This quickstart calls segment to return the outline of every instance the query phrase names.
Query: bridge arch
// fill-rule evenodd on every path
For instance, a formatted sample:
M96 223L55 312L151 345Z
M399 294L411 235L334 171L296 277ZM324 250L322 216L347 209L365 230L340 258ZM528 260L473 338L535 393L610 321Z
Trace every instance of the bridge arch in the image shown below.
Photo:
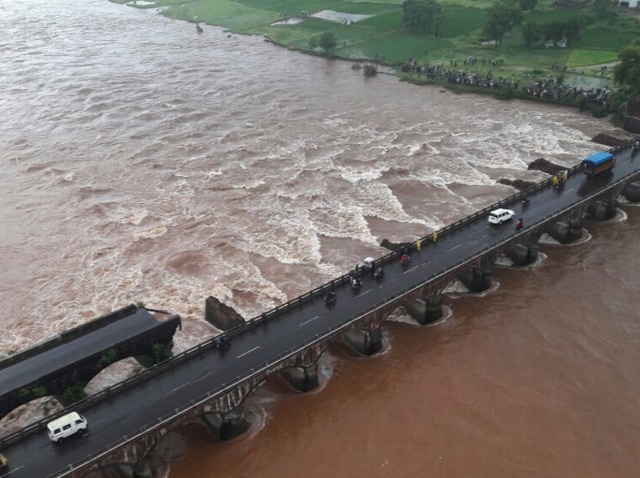
M0 363L0 380L4 387L0 400L0 419L21 405L40 397L52 395L67 405L84 397L84 387L98 374L113 363L132 356L148 366L170 357L174 333L181 324L181 318L176 316L160 321L146 309L133 304L72 329L48 341L11 356Z

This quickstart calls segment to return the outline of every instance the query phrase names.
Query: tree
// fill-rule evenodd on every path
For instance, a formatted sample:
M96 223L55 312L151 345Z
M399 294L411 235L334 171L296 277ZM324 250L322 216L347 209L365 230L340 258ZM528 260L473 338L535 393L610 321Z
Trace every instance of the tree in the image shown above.
M337 40L335 34L332 32L323 32L319 39L318 44L324 51L326 56L337 44Z
M519 0L519 5L522 11L533 11L535 8L537 4L537 0Z
M522 28L522 35L526 45L528 47L540 39L541 35L540 25L537 23L525 23Z
M592 5L591 10L596 17L600 20L606 20L616 14L615 13L611 0L594 0Z
M581 35L582 31L584 27L583 20L577 17L574 17L566 22L564 30L565 35L570 41L579 39Z
M440 5L434 0L405 0L402 5L403 13L402 23L404 27L412 31L430 33L435 27L437 30L437 22L442 9Z
M628 87L629 91L633 94L640 94L640 46L629 46L620 51L617 58L621 61L614 67L614 79L617 84Z
M542 30L546 40L550 40L554 42L554 44L562 40L564 35L565 27L565 23L560 21L554 21L554 22L543 24Z
M522 22L523 14L516 0L496 0L492 6L488 9L488 19L484 29L485 33L495 42L497 47L500 44L505 34L511 32L512 28Z

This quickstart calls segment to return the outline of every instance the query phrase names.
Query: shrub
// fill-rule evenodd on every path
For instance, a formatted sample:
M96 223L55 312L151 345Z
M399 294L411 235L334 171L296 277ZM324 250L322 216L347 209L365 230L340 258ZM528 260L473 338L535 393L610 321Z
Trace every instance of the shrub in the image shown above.
M153 361L154 364L158 364L166 360L171 357L171 349L173 345L173 342L170 342L166 345L159 343L154 343L152 347L152 351Z
M67 403L72 403L77 402L86 398L86 393L81 385L77 384L67 388L63 394L63 400Z
M98 363L99 368L104 368L110 365L116 361L117 361L117 352L115 348L112 348L103 353Z
M41 386L38 386L31 389L32 394L36 397L39 398L47 395L47 391L46 388Z
M363 73L365 77L372 77L377 75L377 68L373 65L368 64L364 66L364 70Z

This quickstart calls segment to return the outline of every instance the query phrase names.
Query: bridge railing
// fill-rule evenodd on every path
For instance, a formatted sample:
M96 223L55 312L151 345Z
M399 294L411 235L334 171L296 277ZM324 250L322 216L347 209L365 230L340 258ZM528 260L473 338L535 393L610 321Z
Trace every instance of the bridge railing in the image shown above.
M494 209L508 206L534 194L539 191L546 188L552 184L553 178L549 177L515 194L486 207L472 214L415 241L406 247L416 251L418 242L425 247L443 237L457 231L474 222L481 217L485 217ZM264 321L268 321L279 316L284 313L302 306L306 303L324 295L329 291L350 282L351 275L347 273L320 286L304 294L248 320L245 324L236 327L225 332L230 338L238 335L247 327ZM383 266L398 259L403 252L404 247L379 257L374 262L374 266ZM567 170L569 177L583 169L583 165L580 163Z
M48 341L40 343L4 358L0 362L0 369L4 369L16 363L20 362L71 341L78 337L94 331L136 313L138 308L133 304L130 304L108 314L100 316L72 329L61 333Z
M214 339L210 339L187 350L171 358L105 389L91 396L79 401L68 407L58 412L31 424L13 433L6 435L0 439L0 449L3 449L22 440L26 437L44 430L47 423L72 411L76 411L81 412L106 400L122 392L132 388L153 377L183 362L202 354L215 347Z
M0 438L0 449L20 441L31 434L44 430L48 422L67 413L72 409L81 412L124 391L134 387L176 365L206 352L215 346L214 339L210 339L187 350L166 361L144 371L119 383L109 387L59 412L32 424L18 431ZM350 274L345 274L289 301L263 313L249 321L226 332L228 336L232 338L271 320L283 314L294 310L319 297L323 297L330 290L346 284L350 281ZM506 206L547 187L551 184L553 178L547 178L522 191L491 205L440 230L421 238L422 244L427 245L434 242L438 238L448 235L462 228L481 217L487 215L491 210ZM422 287L427 282L434 280L440 275L448 273L469 262L468 258L451 267L433 274L420 283L418 287ZM395 260L399 257L402 251L393 251L375 260L375 265L383 265ZM582 170L582 163L567 170L570 176ZM630 146L631 142L610 150L613 154ZM121 309L121 312L128 311L129 306ZM416 248L415 242L409 247ZM386 305L388 299L380 303ZM405 295L407 291L403 291L400 295ZM371 309L379 308L378 304ZM370 312L366 310L362 315ZM481 254L487 253L485 249Z
M25 437L42 430L46 427L46 423L68 412L70 408L80 411L87 409L113 396L137 385L175 365L207 351L216 345L213 338L181 353L166 361L110 387L75 404L69 408L32 424L16 432L5 436L0 439L0 449L22 440ZM323 297L330 290L350 282L350 274L345 274L262 314L230 330L225 333L230 339L286 313L296 309L319 297ZM547 178L522 191L489 206L420 239L422 244L427 245L442 237L459 230L480 217L485 216L493 209L506 206L547 187L552 183L552 178ZM402 251L393 251L375 260L375 265L383 265L398 259ZM568 169L569 176L582 169L582 163ZM611 149L610 152L615 153L630 146L630 144ZM129 311L129 306L113 313ZM416 248L416 242L409 247ZM434 276L430 276L427 280L432 280ZM453 269L460 265L456 264Z
M406 295L459 270L463 269L492 250L501 248L521 235L543 223L562 216L568 210L590 201L593 197L588 197L571 206L546 216L499 243L488 246L476 253L428 276L411 286L357 314L308 341L291 348L260 367L252 369L202 396L177 409L138 431L132 436L126 436L75 464L69 465L67 470L54 473L50 478L63 476L106 455L115 449L134 441L148 433L164 426L179 416L231 390L242 382L264 373L281 362L298 354L300 351L336 336L362 318L383 307L390 302ZM176 365L208 351L215 346L213 338L179 354L173 358L109 388L73 406L75 410L81 411L140 383ZM350 276L346 274L263 314L255 319L226 332L233 336L247 331L268 320L270 314L280 314L291 311L321 295L332 288L350 281ZM47 422L69 411L66 410L32 425L21 431L0 440L0 448L25 436L30 428L31 433L44 427ZM551 179L542 181L507 199L488 207L483 210L488 212L502 204L506 205L523 196L542 189L552 183ZM640 173L628 173L601 191L605 192L631 177ZM377 260L384 263L397 258L397 252L392 252ZM582 164L569 169L569 174L573 174L582 170ZM468 222L462 220L455 223L457 228L464 227ZM476 218L483 213L474 214Z
M494 209L506 207L549 187L553 182L553 177L550 177L538 182L519 192L486 207L443 228L421 238L406 246L413 250L417 249L417 243L426 246L445 236L453 233L476 221L481 217L486 217ZM351 276L347 273L320 286L306 293L250 319L245 323L225 332L230 339L263 322L267 322L285 313L298 308L318 297L323 297L329 291L350 282ZM398 259L403 252L404 247L377 258L374 262L374 266L383 266ZM633 142L640 136L608 150L613 154L632 147ZM584 170L584 165L580 162L572 167L566 169L568 177Z
M86 457L80 462L69 465L66 470L53 473L48 478L64 476L107 455L113 450L137 440L147 434L168 424L178 416L182 415L204 404L218 396L228 392L243 382L259 375L265 373L281 362L294 356L303 350L341 334L346 328L351 327L353 323L383 307L387 304L404 296L459 269L483 256L491 249L497 249L512 241L514 237L510 237L497 244L486 247L481 251L469 257L458 261L452 266L439 270L424 278L417 283L400 291L392 296L380 301L367 309L349 318L342 323L335 326L309 340L291 348L259 367L250 369L247 373L240 375L198 398L192 400L188 403L148 425L138 430L134 435L124 436L119 440ZM203 353L211 348L212 339L178 355L169 361L172 366L194 356L198 352ZM133 387L139 380L133 378L113 387L113 394L118 393L121 389L128 388L128 381ZM542 219L538 223L547 221L561 215L563 211L554 214L550 214ZM245 331L256 326L254 323L249 322L237 328ZM164 368L158 365L160 373ZM528 229L536 225L531 225Z
M226 332L231 339L245 331L298 308L318 297L323 297L330 290L350 282L351 276L347 273L283 304L265 312ZM515 194L486 207L412 243L408 247L416 249L419 240L423 246L435 242L440 238L459 230L481 217L486 217L492 210L510 205L549 187L553 182L553 177L548 177ZM400 248L376 259L373 265L380 266L397 260L402 253L404 248ZM609 150L613 155L630 147L640 136ZM581 162L566 170L568 177L583 171L584 166ZM633 173L631 173L615 183L616 184L624 180ZM541 221L549 221L549 216ZM464 259L463 264L469 261ZM450 273L451 268L446 269Z

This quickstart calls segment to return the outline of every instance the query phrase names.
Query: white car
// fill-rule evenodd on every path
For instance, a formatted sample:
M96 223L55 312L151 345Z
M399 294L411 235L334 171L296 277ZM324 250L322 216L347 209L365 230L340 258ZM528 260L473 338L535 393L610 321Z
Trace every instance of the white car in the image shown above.
M513 210L500 208L494 210L490 212L488 220L490 224L499 225L511 220L515 217L515 213Z
M81 431L87 431L87 420L81 415L76 412L72 412L52 421L47 424L47 431L50 439L55 442L73 435Z

